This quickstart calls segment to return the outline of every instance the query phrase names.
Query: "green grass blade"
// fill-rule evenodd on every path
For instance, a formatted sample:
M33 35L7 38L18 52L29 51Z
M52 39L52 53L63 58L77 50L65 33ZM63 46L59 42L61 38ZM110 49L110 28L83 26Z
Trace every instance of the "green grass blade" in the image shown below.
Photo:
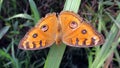
M115 1L119 8L120 10L120 1L116 1L118 0Z
M37 9L37 7L34 2L33 0L29 0L31 11L33 15L33 17L29 16L31 15L25 14L18 14L4 20L6 20L6 21L16 18L23 18L33 20L34 20L34 23L37 23L40 18L39 13ZM33 18L34 18L35 19L33 19Z
M119 51L115 50L115 55L117 63L118 61L119 68L120 68L120 60L119 62L120 58ZM120 41L119 40L119 42L120 42Z
M109 49L108 53L105 54L99 63L96 68L100 68L103 64L106 59L113 53L118 45L118 41L114 41L116 42L111 45L112 46L110 50Z
M18 14L16 15L15 15L4 20L6 20L6 21L16 18L22 18L27 19L34 20L30 15L26 14Z
M47 57L44 68L59 68L60 63L62 59L62 57L64 53L66 46L62 44L62 45L59 46L55 45L52 46Z
M15 42L13 38L12 41L12 46L11 50L12 54L12 60L14 61L13 65L14 63L15 68L19 68L20 67L19 64L18 60L15 56L14 43Z
M35 18L34 22L37 23L40 18L39 13L37 9L37 7L33 0L29 0L30 5L33 15L34 19Z
M105 44L102 46L102 48L101 48L100 52L96 55L96 57L93 63L90 68L98 68L103 65L102 65L104 62L106 58L108 57L109 54L111 54L113 51L117 47L117 44L116 45L113 45L113 46L111 45L113 42L116 36L117 36L119 29L118 27L117 28L115 24L114 23L109 33L108 37L106 38ZM120 18L120 13L117 18L116 21L120 21L119 17ZM119 22L120 23L120 22ZM111 46L112 46L112 47ZM107 56L107 57L106 57Z
M73 11L76 13L78 12L79 8L78 4L79 6L81 2L81 0L75 0L77 1L71 0L66 0L64 7L63 11L64 10ZM69 6L69 7L68 8L68 6Z
M120 25L119 21L115 20L110 14L110 12L109 14L106 10L105 13L113 20L111 21L115 21L114 22L117 26L120 30Z
M7 59L11 60L12 59L10 55L10 54L7 53L1 49L0 50L0 58L1 56L6 58Z
M1 9L3 1L4 0L0 0L0 11L1 13Z
M12 58L9 53L5 52L4 50L0 49L0 58L4 58L8 60L10 60L10 62L4 64L3 66L4 66L8 65L12 63L14 68L15 67L16 67L14 64L14 62Z
M58 46L57 45L53 45L50 49L50 50L45 63L44 68L59 68L60 64L61 61L66 47L63 43L62 45ZM81 0L66 0L64 7L64 11L65 10L73 11L77 13L81 2Z
M0 39L4 36L7 31L9 30L10 26L6 26L1 29L0 30Z

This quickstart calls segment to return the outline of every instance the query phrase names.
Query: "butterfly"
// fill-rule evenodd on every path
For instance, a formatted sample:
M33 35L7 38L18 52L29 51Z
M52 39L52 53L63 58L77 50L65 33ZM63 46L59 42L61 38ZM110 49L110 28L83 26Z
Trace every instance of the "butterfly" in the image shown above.
M91 47L103 44L104 43L104 39L103 35L98 32L92 25L93 24L91 24L87 22L81 17L77 14L71 11L62 11L58 16L57 14L53 12L54 13L49 13L37 23L34 27L30 29L22 39L19 44L18 47L19 48L25 50L32 50L43 49L49 47L54 43L56 42L56 44L60 44L62 42L67 45L69 46L76 47Z

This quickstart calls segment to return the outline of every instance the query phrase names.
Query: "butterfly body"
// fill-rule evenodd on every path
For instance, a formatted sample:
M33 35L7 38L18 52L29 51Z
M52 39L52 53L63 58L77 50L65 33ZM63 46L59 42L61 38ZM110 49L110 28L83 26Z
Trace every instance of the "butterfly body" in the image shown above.
M101 34L97 32L93 26L85 21L77 14L69 11L62 11L58 16L57 18L56 13L47 14L45 17L46 18L43 18L39 21L37 25L27 32L27 33L21 41L20 40L19 47L20 49L29 50L33 50L42 49L50 46L54 43L56 42L56 44L60 44L62 42L70 46L77 47L91 47L96 45L100 45L104 43L104 38Z

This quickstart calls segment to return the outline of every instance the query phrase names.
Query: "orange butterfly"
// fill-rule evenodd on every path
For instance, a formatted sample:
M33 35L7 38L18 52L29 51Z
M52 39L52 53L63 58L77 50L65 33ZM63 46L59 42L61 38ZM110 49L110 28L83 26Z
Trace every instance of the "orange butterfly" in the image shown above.
M37 25L27 32L27 33L21 41L20 40L19 47L20 49L29 50L33 50L42 49L48 47L50 47L55 41L57 45L58 44L62 41L64 43L69 46L78 47L92 47L98 45L100 45L104 43L104 38L101 34L97 32L93 26L85 21L77 14L73 12L67 11L62 11L58 16L57 18L56 13L50 13L45 16L45 18L43 18L39 21Z

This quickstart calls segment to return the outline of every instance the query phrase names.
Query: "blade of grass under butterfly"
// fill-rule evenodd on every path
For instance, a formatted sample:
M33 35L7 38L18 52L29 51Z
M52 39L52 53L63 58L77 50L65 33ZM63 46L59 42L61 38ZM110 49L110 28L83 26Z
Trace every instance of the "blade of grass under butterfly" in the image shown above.
M64 44L59 45L61 46L54 45L51 47L49 52L45 63L44 68L59 68L60 64L61 61L66 47ZM81 0L66 0L64 7L64 11L65 10L73 11L77 13L78 10L81 2Z

